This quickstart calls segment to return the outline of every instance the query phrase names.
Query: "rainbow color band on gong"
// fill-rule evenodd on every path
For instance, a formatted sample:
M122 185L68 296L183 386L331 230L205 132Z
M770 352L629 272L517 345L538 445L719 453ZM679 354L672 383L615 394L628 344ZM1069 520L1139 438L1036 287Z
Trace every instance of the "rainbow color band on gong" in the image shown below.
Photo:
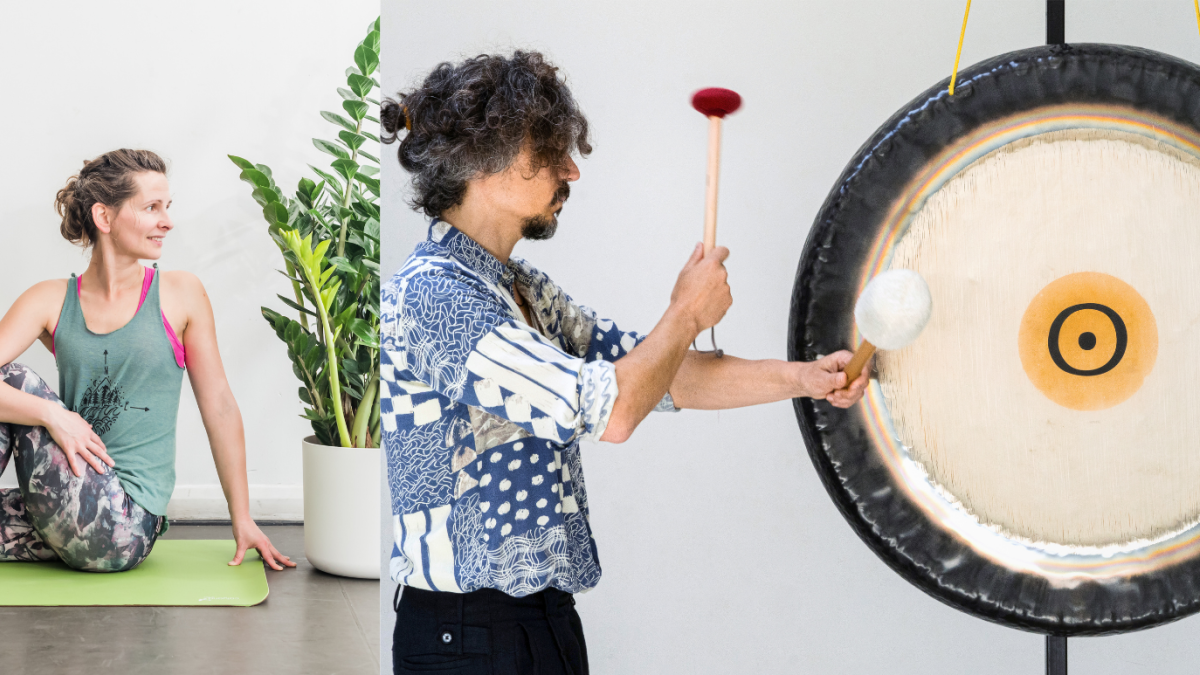
M997 149L1018 140L1056 131L1075 129L1121 131L1163 142L1200 159L1200 133L1152 114L1136 114L1128 108L1097 104L1049 106L1006 118L979 128L939 155L909 184L901 198L897 200L879 228L879 234L867 259L858 290L860 294L871 278L888 268L895 246L907 231L913 217L923 206L926 200L952 178L979 159Z
M996 564L1012 570L1043 576L1055 585L1069 587L1085 580L1099 581L1133 576L1162 569L1200 554L1200 520L1156 539L1101 546L1073 546L1024 540L979 521L942 488L931 481L922 466L912 458L896 432L879 383L873 382L863 399L862 414L870 438L901 490L933 521ZM1041 107L982 126L942 152L911 181L883 219L858 284L858 294L872 277L889 268L894 249L927 199L953 177L984 156L1015 141L1051 132L1074 129L1120 131L1162 142L1200 160L1200 133L1155 115L1099 104ZM851 344L857 344L862 337L853 335Z

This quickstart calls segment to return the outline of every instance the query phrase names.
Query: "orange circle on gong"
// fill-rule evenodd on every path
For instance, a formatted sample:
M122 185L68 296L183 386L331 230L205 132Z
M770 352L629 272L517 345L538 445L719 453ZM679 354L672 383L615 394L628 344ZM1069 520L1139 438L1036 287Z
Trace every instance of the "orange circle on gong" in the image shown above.
M1021 362L1027 376L1039 391L1058 404L1074 410L1097 410L1109 408L1126 400L1141 388L1157 357L1158 337L1156 322L1148 304L1132 286L1113 276L1094 272L1081 272L1059 278L1042 289L1033 299L1023 315L1018 338Z

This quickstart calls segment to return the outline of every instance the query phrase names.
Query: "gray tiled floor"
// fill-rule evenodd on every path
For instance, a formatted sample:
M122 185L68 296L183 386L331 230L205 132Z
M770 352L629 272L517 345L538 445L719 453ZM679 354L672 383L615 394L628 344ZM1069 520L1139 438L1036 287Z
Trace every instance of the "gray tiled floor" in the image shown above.
M271 594L265 603L251 608L209 607L78 607L58 608L0 607L0 673L52 673L56 675L112 673L122 675L226 675L231 673L306 675L374 675L379 672L379 582L372 580L355 580L328 575L314 569L304 557L302 526L263 526L277 548L298 563L297 569L278 572L266 569ZM188 539L232 539L230 527L172 525L165 538Z

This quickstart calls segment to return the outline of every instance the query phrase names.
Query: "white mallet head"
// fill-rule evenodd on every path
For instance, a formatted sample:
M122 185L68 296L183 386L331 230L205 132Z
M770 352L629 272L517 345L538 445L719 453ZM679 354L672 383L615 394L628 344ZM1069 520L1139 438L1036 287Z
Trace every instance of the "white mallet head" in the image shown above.
M929 289L925 281L919 273L905 269L896 269L883 272L871 279L856 303L854 314L858 328L865 340L879 349L896 350L907 346L919 335L929 320L932 302Z

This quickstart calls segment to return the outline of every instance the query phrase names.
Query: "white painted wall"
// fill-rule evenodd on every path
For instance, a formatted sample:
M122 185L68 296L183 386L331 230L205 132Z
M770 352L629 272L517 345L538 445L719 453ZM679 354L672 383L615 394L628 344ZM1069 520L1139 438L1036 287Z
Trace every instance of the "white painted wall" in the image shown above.
M84 160L118 147L150 148L169 160L175 230L168 236L159 267L192 271L204 282L212 301L225 368L245 421L252 514L259 519L302 519L301 438L312 432L300 414L296 382L283 346L260 315L259 305L282 306L274 294L287 291L276 247L267 237L259 208L225 154L232 153L273 167L277 180L291 191L310 163L327 163L309 139L333 135L319 110L341 110L335 87L344 85L344 71L379 7L375 0L290 0L213 0L199 4L128 0L102 3L68 0L55 3L0 3L0 129L4 129L4 161L0 163L0 191L5 206L0 221L0 312L34 282L85 270L87 257L60 237L53 196ZM185 379L178 426L177 487L169 512L175 518L228 518L199 413ZM58 380L52 357L37 343L20 358L54 384ZM0 486L16 485L11 470L0 479Z
M383 67L389 92L414 84L440 61L520 46L540 49L561 66L594 126L595 153L585 161L553 241L520 243L515 253L531 260L577 298L628 328L649 330L665 308L675 276L701 234L707 123L689 106L690 93L704 86L728 86L744 95L744 109L725 122L718 240L733 251L728 263L735 302L717 332L720 345L736 356L785 358L787 313L795 270L811 221L843 167L875 129L903 104L951 73L965 0L791 1L496 2L465 0L424 3L384 0ZM741 410L652 416L625 445L592 444L583 450L593 520L605 576L596 590L578 598L594 674L672 673L1034 673L1043 671L1042 638L977 620L937 602L894 574L857 539L825 493L806 455L790 403ZM1066 39L1135 44L1200 62L1200 41L1191 2L1069 0ZM1072 669L1080 673L1192 673L1200 656L1200 619L1194 618L1129 636L1071 640ZM997 54L1045 42L1044 5L1040 0L976 0L962 56L964 66ZM424 219L402 206L404 174L394 159L385 158L385 273L395 270L425 231Z

